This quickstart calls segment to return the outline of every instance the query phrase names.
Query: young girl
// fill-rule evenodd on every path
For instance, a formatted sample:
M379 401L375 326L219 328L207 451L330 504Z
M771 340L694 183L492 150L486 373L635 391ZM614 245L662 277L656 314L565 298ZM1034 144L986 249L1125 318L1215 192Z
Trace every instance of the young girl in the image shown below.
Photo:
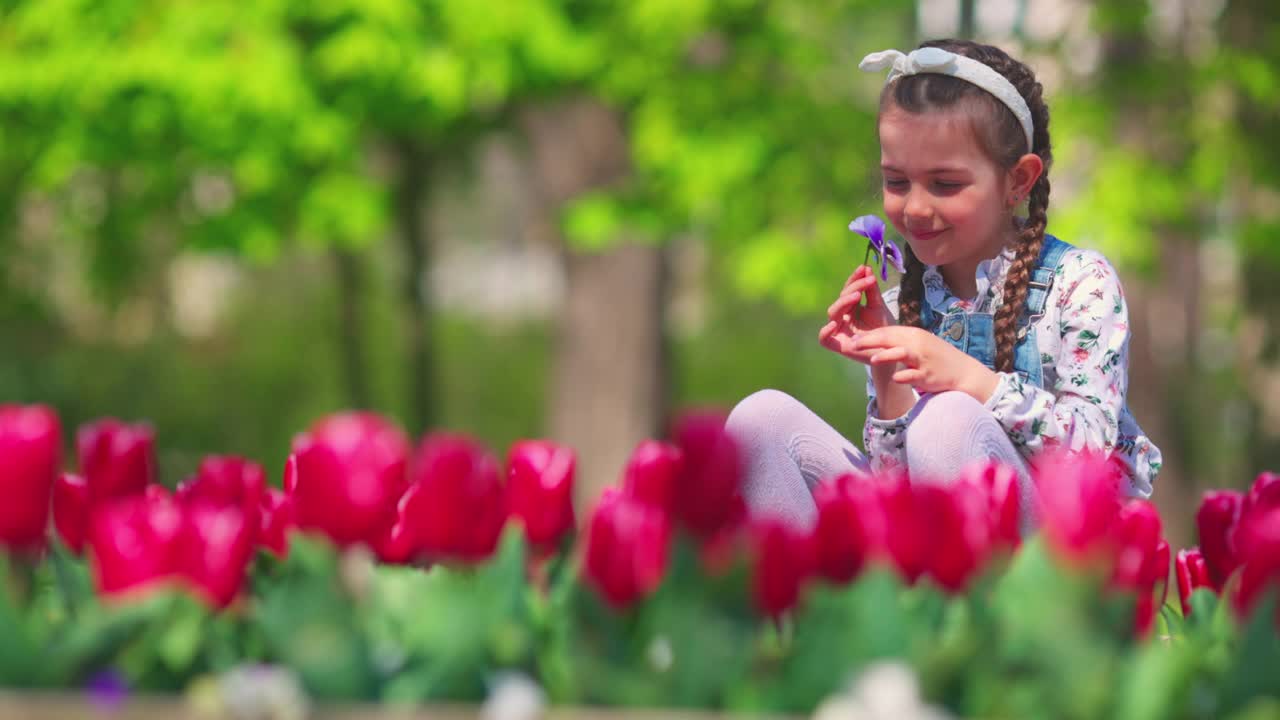
M818 481L839 473L905 467L914 479L948 480L973 461L993 459L1016 467L1021 475L1024 530L1032 523L1034 494L1027 463L1039 451L1054 446L1110 452L1123 466L1129 496L1149 496L1162 458L1126 409L1128 320L1121 284L1113 266L1098 252L1076 248L1045 233L1051 158L1048 112L1040 85L1028 67L993 46L950 40L928 42L908 55L892 50L866 56L862 70L891 70L880 98L879 119L884 214L907 242L901 285L881 295L874 272L864 264L854 272L828 311L829 320L819 333L820 344L868 367L868 405L863 437L866 455L801 403L775 389L757 392L735 406L726 427L742 446L746 461L744 492L752 513L778 516L806 528L817 518L812 492ZM1015 214L1025 200L1026 217Z

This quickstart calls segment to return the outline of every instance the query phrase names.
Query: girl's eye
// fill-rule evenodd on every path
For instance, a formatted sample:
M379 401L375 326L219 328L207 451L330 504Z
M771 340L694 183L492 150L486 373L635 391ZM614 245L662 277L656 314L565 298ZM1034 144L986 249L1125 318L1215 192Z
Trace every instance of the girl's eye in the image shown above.
M954 182L936 181L935 186L939 191L946 192L954 192L963 187L963 183Z
M897 189L907 187L908 181L904 179L890 178L885 178L884 183L885 187Z

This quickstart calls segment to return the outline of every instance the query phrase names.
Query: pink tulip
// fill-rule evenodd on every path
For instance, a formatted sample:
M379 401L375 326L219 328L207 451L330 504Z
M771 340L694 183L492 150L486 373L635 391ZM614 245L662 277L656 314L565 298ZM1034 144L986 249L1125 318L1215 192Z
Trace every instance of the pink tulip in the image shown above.
M814 541L810 534L779 520L768 518L753 522L751 528L755 551L752 587L756 605L764 614L775 618L792 609L799 601L803 587L813 572L816 559Z
M878 525L883 521L874 485L869 478L850 473L823 480L814 492L818 513L818 519L814 530L817 558L817 573L832 583L847 584L859 574L871 550L873 539L883 534Z
M706 540L716 535L734 522L735 509L740 502L740 456L736 442L724 430L724 415L709 411L688 412L677 421L674 433L675 440L683 455L683 463L679 480L675 487L674 513L684 527L700 539Z
M1115 464L1102 455L1090 452L1068 453L1060 451L1043 455L1037 467L1036 480L1042 523L1051 546L1061 555L1072 562L1087 562L1110 556L1111 529L1120 511L1120 475Z
M1199 533L1201 551L1215 590L1221 592L1227 580L1240 564L1236 552L1234 535L1244 497L1239 491L1206 491L1196 514L1196 521Z
M1192 548L1179 551L1176 557L1176 572L1180 599L1183 615L1188 617L1192 612L1191 597L1194 591L1199 588L1206 588L1213 589L1212 582L1208 574L1207 566L1198 548Z
M154 439L154 431L146 424L127 425L115 419L107 418L81 427L77 433L76 442L81 472L88 486L91 507L108 500L140 493L156 481Z
M623 487L624 494L668 513L673 512L676 484L680 479L683 463L683 454L678 446L654 440L645 440L636 447L629 458L624 472Z
M660 584L666 571L671 534L670 522L663 512L649 505L625 496L614 488L607 488L601 497L588 522L585 559L583 568L586 581L594 587L608 604L617 609L625 609L652 593Z
M410 472L411 485L399 505L398 521L409 534L409 546L435 560L483 561L494 553L507 517L507 496L496 459L475 440L464 435L440 433L426 436L415 453ZM390 547L390 526L383 547Z
M373 413L342 413L324 418L295 440L293 457L296 474L290 494L297 524L300 529L321 531L341 547L362 543L373 545L395 522L397 504L406 490L406 466L409 454L409 443L403 432L390 422Z
M61 428L57 415L47 406L0 405L0 518L0 545L16 551L38 551L44 547L54 483L61 464Z
M571 532L575 524L573 501L573 494L576 457L572 449L544 440L525 440L515 443L510 449L507 463L508 489L512 516L520 519L530 546L545 549L554 548L563 536Z
M62 473L55 482L53 496L53 514L55 527L59 535L70 550L77 554L82 552L86 535L88 530L90 509L88 485L81 476L69 473Z

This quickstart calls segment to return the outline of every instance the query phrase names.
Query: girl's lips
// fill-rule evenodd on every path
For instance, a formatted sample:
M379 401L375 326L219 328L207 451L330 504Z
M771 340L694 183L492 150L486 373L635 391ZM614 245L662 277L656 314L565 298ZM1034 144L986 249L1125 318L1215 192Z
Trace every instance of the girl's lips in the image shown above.
M925 241L932 239L946 230L944 229L940 230L930 231L909 231L911 236L915 239Z

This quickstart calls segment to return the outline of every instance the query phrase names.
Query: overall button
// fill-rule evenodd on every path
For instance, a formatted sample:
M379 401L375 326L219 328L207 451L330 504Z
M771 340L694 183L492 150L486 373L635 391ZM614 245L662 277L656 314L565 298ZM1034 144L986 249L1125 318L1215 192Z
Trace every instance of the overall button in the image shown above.
M959 341L963 337L964 331L963 324L959 322L955 323L948 329L947 334L951 339Z

